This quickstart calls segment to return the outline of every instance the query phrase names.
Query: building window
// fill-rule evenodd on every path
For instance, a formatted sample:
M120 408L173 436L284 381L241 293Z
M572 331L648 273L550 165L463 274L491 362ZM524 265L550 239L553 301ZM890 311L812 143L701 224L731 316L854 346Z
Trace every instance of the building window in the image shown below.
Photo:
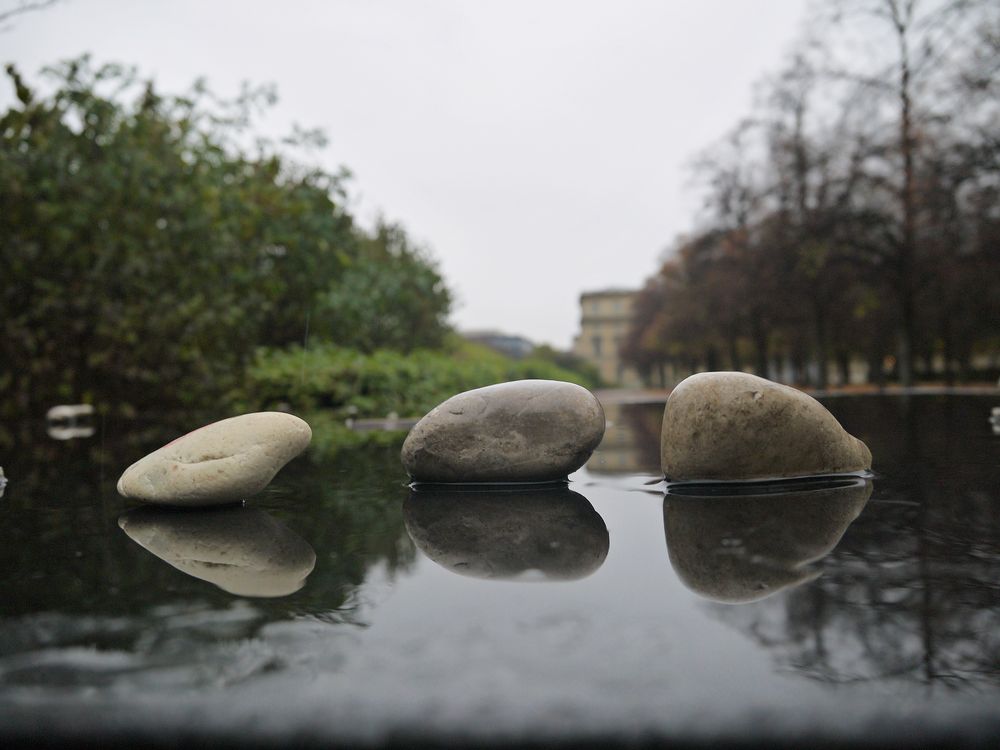
M592 348L595 356L601 356L601 336L596 335L592 337Z

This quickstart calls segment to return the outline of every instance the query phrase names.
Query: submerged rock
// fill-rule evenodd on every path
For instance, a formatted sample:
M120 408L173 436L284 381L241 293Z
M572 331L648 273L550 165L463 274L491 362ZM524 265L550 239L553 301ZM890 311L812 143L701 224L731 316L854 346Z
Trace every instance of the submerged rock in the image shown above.
M586 499L578 493L562 488L497 491L417 490L412 492L402 507L406 529L416 545L425 555L447 569L465 576L490 579L551 580L573 580L589 576L601 566L609 550L609 535L603 520Z
M464 392L450 398L432 410L415 425L404 442L401 455L403 464L412 479L424 482L473 483L534 482L561 479L582 466L602 439L605 426L604 412L596 397L583 387L564 381L524 380L499 384Z
M117 485L118 492L123 496L151 503L184 506L214 505L237 501L262 490L283 466L307 447L311 438L311 430L306 422L292 415L278 412L263 412L243 415L215 422L180 437L136 462L123 473Z
M664 503L664 527L669 558L677 575L688 588L701 596L724 603L739 603L755 601L814 579L821 573L807 565L826 556L836 547L849 525L861 512L872 492L871 482L858 479L771 494L706 495L668 494Z
M825 407L813 398L795 389L744 373L730 372L713 372L694 375L681 382L670 395L665 406L661 437L661 460L663 473L671 481L747 481L863 471L871 468L871 453L865 444L847 433Z
M119 525L131 539L153 554L184 573L209 582L232 594L253 597L281 597L301 589L315 564L315 552L304 539L263 511L239 507L194 510L142 508L123 514L118 520Z

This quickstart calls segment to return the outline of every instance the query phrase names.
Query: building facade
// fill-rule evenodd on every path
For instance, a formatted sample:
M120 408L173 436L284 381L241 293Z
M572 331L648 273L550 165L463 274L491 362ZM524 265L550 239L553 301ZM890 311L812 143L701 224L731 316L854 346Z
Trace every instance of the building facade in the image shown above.
M610 289L582 293L580 298L581 314L580 332L574 342L574 353L597 367L604 382L608 385L624 387L642 387L642 382L634 368L625 365L621 360L619 352L633 318L633 308L638 292L631 290Z

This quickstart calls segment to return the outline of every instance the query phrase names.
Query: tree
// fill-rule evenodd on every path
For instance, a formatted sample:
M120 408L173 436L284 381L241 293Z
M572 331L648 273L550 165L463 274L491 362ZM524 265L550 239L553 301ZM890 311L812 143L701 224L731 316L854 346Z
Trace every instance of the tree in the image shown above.
M57 4L61 0L17 0L15 2L8 4L4 7L0 7L0 24L4 24L14 18L23 14L45 9ZM6 29L0 28L0 32Z
M874 21L873 35L880 30L887 33L893 51L886 59L864 60L862 69L851 63L838 63L832 71L835 76L851 78L859 83L862 95L880 95L890 97L897 135L886 143L883 156L889 167L888 180L882 181L883 170L879 170L877 182L890 191L896 207L888 213L892 220L891 231L886 235L884 271L892 276L891 287L897 302L899 379L903 386L912 386L917 335L917 300L920 293L920 269L922 245L920 218L923 187L919 179L922 145L934 120L945 115L934 106L935 97L931 95L936 79L953 66L958 42L966 36L986 4L971 0L844 0L837 5L838 19L853 23Z
M917 354L929 375L942 355L950 379L956 364L967 377L973 353L999 344L997 288L1000 279L997 237L1000 160L1000 82L1000 8L971 0L844 0L836 5L839 22L800 48L779 75L765 82L756 110L698 162L709 208L698 231L688 237L643 293L625 356L640 369L653 367L670 350L684 350L689 369L741 367L745 351L753 351L755 372L768 376L773 356L792 364L792 380L826 387L830 363L836 360L842 381L848 381L852 356L868 359L870 379L882 384L887 368L905 385L912 384ZM880 41L872 55L857 54L856 43Z
M19 102L0 117L0 267L4 270L0 296L0 387L5 395L3 408L15 414L37 413L60 401L96 402L159 410L217 403L238 385L257 345L283 346L304 340L313 310L337 287L356 297L372 291L342 286L344 275L363 265L390 261L396 277L416 282L421 292L387 293L376 310L367 309L328 336L347 340L381 325L386 346L403 346L418 325L425 339L441 335L450 298L440 278L424 256L410 249L401 228L369 235L357 229L344 204L343 174L297 166L270 144L242 147L254 110L274 100L267 90L248 89L234 101L208 106L209 94L200 83L186 96L164 96L129 70L116 65L94 66L85 58L46 71L59 85L51 97L38 98L15 68L7 68Z
M441 275L419 247L415 246L400 226L380 219L372 235L360 239L357 253L349 262L343 273L317 300L315 332L322 338L369 352L382 348L396 349L404 352L419 348L439 348L448 330L446 320L451 304L451 295Z

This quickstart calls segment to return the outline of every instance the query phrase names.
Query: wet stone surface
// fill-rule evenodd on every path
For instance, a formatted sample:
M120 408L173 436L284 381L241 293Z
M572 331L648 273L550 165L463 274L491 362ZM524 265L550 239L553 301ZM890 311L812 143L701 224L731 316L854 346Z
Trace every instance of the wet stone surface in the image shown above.
M577 385L559 381L525 380L494 385L465 392L452 397L436 407L415 425L403 444L401 456L404 467L412 479L419 482L464 483L542 482L562 479L582 466L602 439L605 427L604 411L592 393Z
M871 468L872 455L867 446L847 432L821 403L796 389L745 373L713 372L694 375L681 382L670 395L665 406L661 436L661 463L664 474L670 481L751 481L864 471Z
M118 492L125 497L155 504L179 506L203 506L230 503L244 499L263 490L283 466L307 447L311 438L311 430L304 421L292 415L278 412L259 412L225 419L202 427L182 436L144 457L125 470L117 485Z

